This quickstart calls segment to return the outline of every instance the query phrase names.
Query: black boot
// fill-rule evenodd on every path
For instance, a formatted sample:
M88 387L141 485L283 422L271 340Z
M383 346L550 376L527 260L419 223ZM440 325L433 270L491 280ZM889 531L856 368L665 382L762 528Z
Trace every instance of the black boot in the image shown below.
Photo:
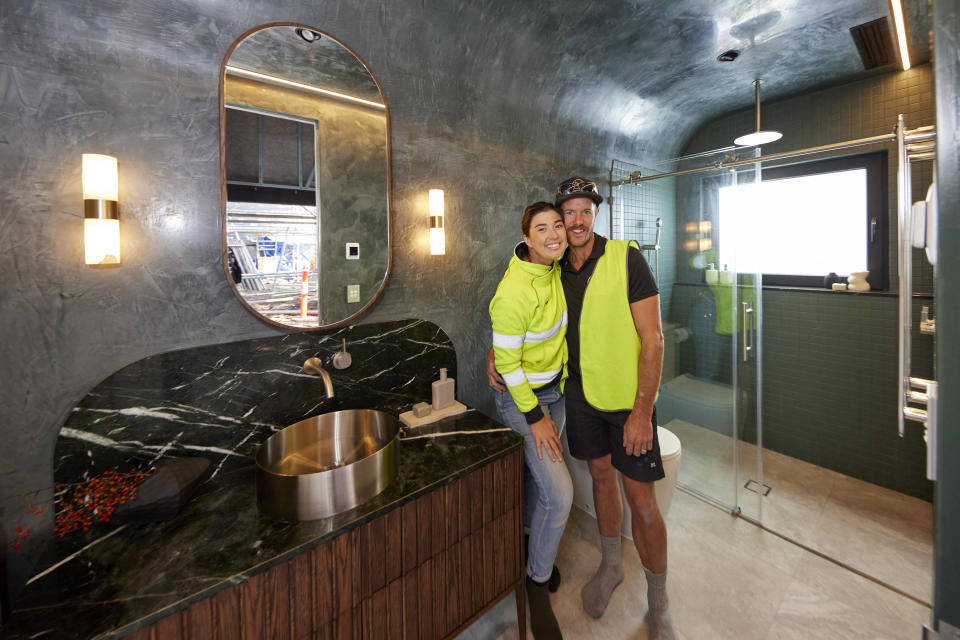
M548 590L548 583L538 584L527 575L526 582L526 589L530 612L530 627L535 640L562 640L560 629L551 607Z
M554 593L557 591L561 583L561 576L558 567L554 564L551 575L548 582L548 588L549 592Z
M557 566L554 564L548 583L548 589L550 593L555 593L558 589L561 583L561 576ZM524 533L523 560L523 566L527 566L527 557L529 542L529 534Z

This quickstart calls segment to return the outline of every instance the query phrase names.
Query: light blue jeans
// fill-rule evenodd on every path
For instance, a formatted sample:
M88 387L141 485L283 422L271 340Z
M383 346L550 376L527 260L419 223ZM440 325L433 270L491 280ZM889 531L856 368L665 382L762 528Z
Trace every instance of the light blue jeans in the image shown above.
M544 450L542 460L537 457L536 443L530 426L508 392L497 392L495 401L499 415L504 424L523 436L525 465L523 507L524 526L530 531L527 558L527 573L536 582L545 582L550 578L559 546L572 504L573 494L572 482L565 462L562 458L556 462L551 460ZM534 390L541 405L557 425L560 434L565 426L565 407L564 398L558 384Z

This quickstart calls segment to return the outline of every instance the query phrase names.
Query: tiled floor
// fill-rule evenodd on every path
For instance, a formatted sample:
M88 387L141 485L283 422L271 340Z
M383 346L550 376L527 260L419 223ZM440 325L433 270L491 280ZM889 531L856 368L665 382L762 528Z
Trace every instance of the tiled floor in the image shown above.
M742 488L746 478L757 477L757 447L740 442L739 461L740 481L734 480L732 441L729 437L680 420L673 420L667 427L681 439L684 449L677 482L732 504L732 492L738 487L743 513L762 522L764 526L829 557L929 603L932 589L933 513L931 504L770 450L763 450L763 482L772 488L765 498Z
M921 628L930 616L930 609L879 585L685 493L676 492L667 522L670 542L668 587L673 615L680 638L687 640L735 640L840 639L901 640L921 637ZM624 540L623 559L627 578L614 594L603 618L595 621L583 612L579 592L599 561L599 543L595 520L574 508L557 559L564 581L552 600L564 637L594 640L645 639L645 586L640 562L629 540ZM459 640L518 640L515 601L509 596L459 636Z

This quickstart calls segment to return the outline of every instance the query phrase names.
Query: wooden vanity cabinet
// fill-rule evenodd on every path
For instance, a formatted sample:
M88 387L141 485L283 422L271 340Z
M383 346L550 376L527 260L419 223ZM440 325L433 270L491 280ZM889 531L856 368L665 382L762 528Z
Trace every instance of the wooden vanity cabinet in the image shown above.
M516 593L519 622L524 629L521 492L523 463L522 450L516 449L373 519L283 563L255 575L127 636L131 640L182 640L425 639L451 638L511 591Z

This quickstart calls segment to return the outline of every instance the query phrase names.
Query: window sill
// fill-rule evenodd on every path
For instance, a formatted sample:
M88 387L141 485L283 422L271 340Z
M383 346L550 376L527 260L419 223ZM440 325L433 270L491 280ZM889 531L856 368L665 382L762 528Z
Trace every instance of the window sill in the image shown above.
M897 298L900 294L896 291L891 291L873 290L865 292L850 291L848 290L839 291L818 287L808 287L777 285L763 285L763 291L780 291L799 292L815 294L859 296ZM912 297L916 299L933 299L933 295L929 293L914 293ZM699 287L706 287L706 283L687 283L677 282L676 285Z

